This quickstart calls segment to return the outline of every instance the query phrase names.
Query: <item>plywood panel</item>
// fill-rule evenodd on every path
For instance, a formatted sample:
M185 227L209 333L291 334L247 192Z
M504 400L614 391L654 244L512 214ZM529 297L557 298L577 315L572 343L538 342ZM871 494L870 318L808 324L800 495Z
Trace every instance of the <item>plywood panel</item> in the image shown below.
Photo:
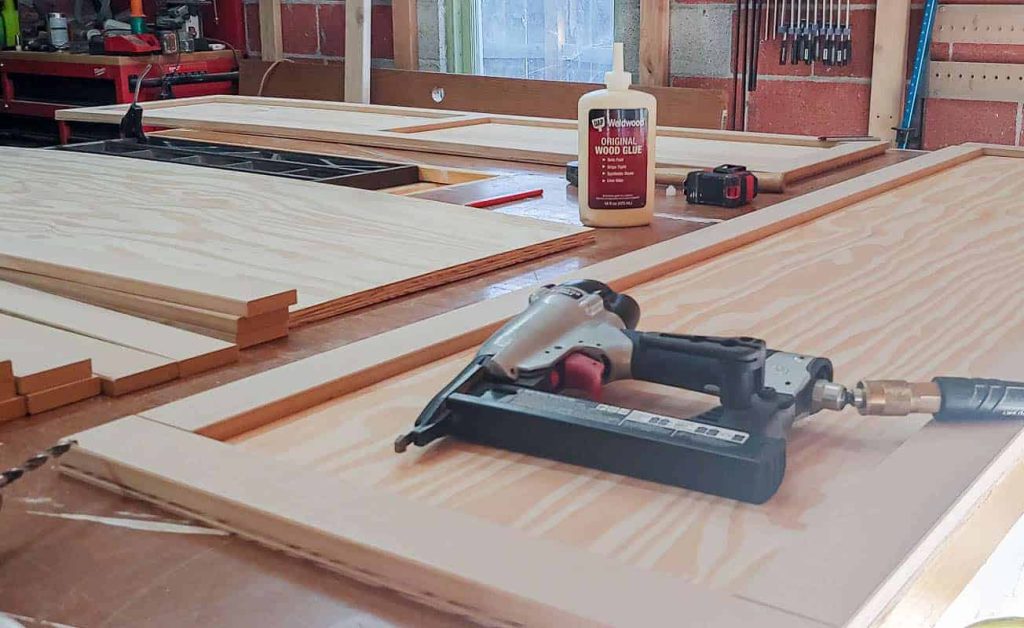
M957 526L1024 455L1022 421L939 425L922 416L899 419L865 418L850 412L813 417L794 429L788 478L775 500L758 507L447 440L399 457L389 449L393 438L468 357L470 347L526 300L521 294L482 303L351 345L79 435L82 446L65 457L75 476L160 503L362 579L383 584L418 600L487 622L564 624L568 621L678 625L680 606L695 625L865 625L878 617ZM1004 282L987 288L973 279L990 271L1015 284L1024 279L1024 251L1013 245L1024 221L1020 151L967 146L949 149L609 262L583 272L623 287L642 301L644 329L763 335L777 348L828 355L843 381L882 376L922 378L942 373L1021 379L1024 295L1005 295ZM655 408L693 407L672 392L636 384L614 386L612 400ZM177 443L174 456L156 449L172 439Z
M233 344L58 296L5 282L0 282L0 311L9 315L65 330L80 335L163 357L177 363L179 374L186 376L238 360L238 349Z
M177 363L170 359L18 318L0 314L0 343L8 347L19 344L49 353L59 354L70 351L91 358L93 373L102 379L104 392L109 395L119 395L175 379L179 374Z
M659 135L656 146L658 164L677 164L684 163L697 166L713 167L727 163L741 163L751 170L770 171L777 169L781 160L789 160L825 154L829 149L801 146L755 143L738 141L730 142ZM577 129L537 127L511 124L489 123L426 131L412 134L415 138L463 144L502 146L511 150L540 151L561 154L566 159L574 159L577 151Z
M560 165L576 156L575 124L565 120L511 116L498 116L395 107L281 99L255 99L247 96L203 97L197 106L190 100L144 104L147 124L346 143L497 159ZM757 172L775 175L780 185L884 152L886 143L878 141L839 143L800 136L658 127L659 142L667 137L666 150L658 149L658 162L666 166L712 167L726 163L740 163ZM338 122L355 112L370 112L383 115L433 118L426 123L397 124L375 129L348 125ZM124 107L119 105L58 111L61 120L116 123L123 117ZM322 110L323 119L317 122L293 122L297 113L309 108ZM245 113L250 106L258 110L251 116ZM222 106L232 114L220 114Z
M293 310L293 324L324 317L589 242L593 237L588 229L452 205L361 190L248 174L102 156L9 149L0 153L0 188L11 201L0 212L0 266L92 284L96 275L142 279L177 286L175 294L141 294L174 301L182 292L220 295L222 282L246 311L232 314L255 315L245 296L298 288L300 301ZM11 263L9 253L60 262L48 268ZM108 190L120 187L126 179L133 182L133 193L111 201ZM82 276L63 276L67 268L85 269ZM135 293L123 286L100 285Z
M769 339L774 347L832 357L844 377L927 378L939 373L1023 379L1024 295L984 308L969 307L983 297L969 277L988 268L1014 284L1024 282L1024 251L1013 245L1024 222L1024 209L1017 197L1024 161L989 156L707 263L632 291L644 307L643 328L676 332L733 335L751 334ZM240 439L244 448L433 506L471 515L527 534L606 556L632 567L669 574L718 590L742 593L778 552L793 545L845 504L845 488L865 480L928 421L926 416L903 419L862 418L851 412L814 418L794 431L786 482L777 497L761 508L453 441L396 457L390 444L434 394L469 360L470 352L462 354L304 412ZM664 390L628 385L609 397L612 403L670 410L680 407ZM857 601L831 595L822 600L806 600L790 610L828 621L855 610ZM975 194L978 185L1001 190L981 201Z
M161 117L165 117L172 111L175 118L183 121L202 120L219 123L241 123L257 126L286 126L290 128L350 132L382 130L393 126L423 124L434 121L434 117L425 117L413 115L398 115L356 111L340 111L324 109L313 106L283 108L270 105L223 103L201 103L176 107L161 111ZM287 72L287 67L280 70Z

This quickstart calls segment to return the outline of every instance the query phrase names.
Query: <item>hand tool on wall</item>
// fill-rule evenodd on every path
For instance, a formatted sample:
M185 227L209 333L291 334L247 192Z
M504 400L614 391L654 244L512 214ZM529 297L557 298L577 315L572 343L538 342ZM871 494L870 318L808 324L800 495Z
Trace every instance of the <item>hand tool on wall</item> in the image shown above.
M834 28L833 23L834 15L833 8L834 0L828 0L828 5L827 14L825 17L825 22L822 29L823 35L823 42L821 56L822 62L826 65L832 65L832 38L834 34Z
M786 6L787 0L782 0L782 10L779 16L778 27L778 31L782 36L780 47L780 56L779 61L780 65L784 65L787 63L788 53L788 40L789 28L785 21Z
M728 338L635 331L641 312L636 301L596 280L578 280L539 289L530 298L528 308L493 334L464 369L427 404L412 428L395 439L395 452L403 452L411 445L422 446L446 436L759 504L774 496L784 477L787 437L795 421L825 409L840 410L851 404L865 414L896 415L931 411L937 420L973 420L997 418L1024 418L1024 384L987 380L939 378L928 384L870 380L850 389L833 382L833 368L829 359L769 349L762 340L748 337ZM692 416L682 417L601 403L603 385L632 378L717 397L720 405Z
M761 0L752 0L749 10L748 20L750 20L749 35L747 53L748 68L747 79L747 91L756 91L757 83L758 65L760 44L759 43L760 20L761 14L760 8L761 4Z
M811 4L817 3L817 0L808 0L805 9L805 15L801 25L801 58L805 64L810 65L813 61L812 56L813 46L811 40Z
M792 46L790 56L790 64L795 65L799 63L802 55L802 35L799 22L801 14L801 8L803 0L795 0L795 11L792 24L790 25L792 40Z
M850 0L846 0L846 8L845 23L842 32L840 51L840 65L848 65L852 58L852 32L850 22Z

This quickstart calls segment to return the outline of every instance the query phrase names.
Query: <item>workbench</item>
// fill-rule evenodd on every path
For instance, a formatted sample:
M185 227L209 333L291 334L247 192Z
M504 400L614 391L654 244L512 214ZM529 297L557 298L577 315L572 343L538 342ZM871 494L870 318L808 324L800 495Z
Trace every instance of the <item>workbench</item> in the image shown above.
M3 112L8 114L53 119L55 111L63 108L108 104L130 103L134 94L130 84L131 78L140 76L148 65L153 64L147 78L159 78L170 72L214 74L238 69L235 53L230 50L161 55L128 56L19 51L0 51L0 85L3 95ZM236 84L229 80L191 85L181 85L174 88L175 97L236 93ZM145 101L159 98L160 88L141 89L139 99ZM65 143L71 138L67 123L57 122L61 143Z
M372 625L379 621L426 626L452 625L452 618L389 593L347 580L309 564L212 530L166 526L176 518L145 504L58 476L53 470L41 470L6 490L0 526L0 611L73 625L337 625L345 622ZM647 228L597 231L597 243L295 329L289 338L246 351L236 365L118 399L102 398L0 426L0 466L9 467L67 435L404 325L544 281L560 274L649 245L914 157L914 152L892 152L793 185L785 194L761 195L751 207L735 210L687 205L681 193L671 198L658 186L655 221ZM576 221L575 189L565 187L561 168L420 153L351 147L287 139L249 138L218 133L175 131L177 137L313 152L343 152L356 157L398 160L492 172L510 176L426 191L417 196L462 203L520 189L544 188L543 197L497 207L492 210L564 222ZM158 531L128 530L149 524Z

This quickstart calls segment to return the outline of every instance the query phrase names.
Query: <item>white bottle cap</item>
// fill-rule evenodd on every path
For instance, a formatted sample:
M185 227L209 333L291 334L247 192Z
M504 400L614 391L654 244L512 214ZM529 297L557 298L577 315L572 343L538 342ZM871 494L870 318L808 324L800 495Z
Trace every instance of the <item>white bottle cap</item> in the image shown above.
M612 71L605 73L605 82L609 90L627 90L632 82L632 75L624 70L624 51L622 43L618 42L613 44L613 66Z

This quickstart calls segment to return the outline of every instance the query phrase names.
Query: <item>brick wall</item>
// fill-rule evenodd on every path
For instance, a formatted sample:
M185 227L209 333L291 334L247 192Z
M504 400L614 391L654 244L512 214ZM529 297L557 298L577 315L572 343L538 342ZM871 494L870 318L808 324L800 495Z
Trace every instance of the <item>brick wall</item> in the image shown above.
M821 63L790 65L779 65L781 36L760 43L757 88L747 96L746 129L755 131L817 135L863 134L867 131L875 13L875 1L851 3L850 23L853 35L853 58L848 66L827 66ZM677 0L673 6L672 85L721 89L730 101L730 127L742 128L742 119L738 124L731 117L736 105L733 84L733 69L743 61L734 57L732 41L736 26L735 2L728 0ZM912 61L921 20L921 9L917 6L912 13L908 66ZM692 50L693 41L707 42L702 50Z
M285 56L295 58L338 59L344 57L345 24L345 2L336 0L282 0L282 43ZM371 54L375 65L389 66L394 59L391 5L389 0L373 0L371 12ZM244 0L246 35L246 46L249 53L258 55L260 51L260 32L258 0Z

